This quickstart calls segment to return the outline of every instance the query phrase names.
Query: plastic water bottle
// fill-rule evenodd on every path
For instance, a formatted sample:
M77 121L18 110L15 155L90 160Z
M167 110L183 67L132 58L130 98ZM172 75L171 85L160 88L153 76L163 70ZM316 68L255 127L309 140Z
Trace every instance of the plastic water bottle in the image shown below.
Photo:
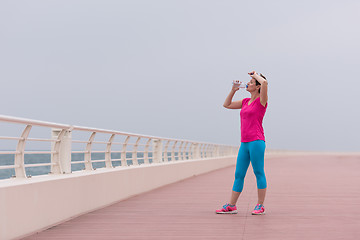
M244 83L239 81L240 80L233 80L233 86L239 88L247 88L247 84Z

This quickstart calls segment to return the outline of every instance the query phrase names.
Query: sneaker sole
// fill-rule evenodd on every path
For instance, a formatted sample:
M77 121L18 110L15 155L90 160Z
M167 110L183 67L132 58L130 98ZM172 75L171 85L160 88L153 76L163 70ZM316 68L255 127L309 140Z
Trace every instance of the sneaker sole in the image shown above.
M265 212L261 213L252 213L252 215L265 215Z
M232 211L224 212L216 212L216 214L236 214L239 212L236 210Z

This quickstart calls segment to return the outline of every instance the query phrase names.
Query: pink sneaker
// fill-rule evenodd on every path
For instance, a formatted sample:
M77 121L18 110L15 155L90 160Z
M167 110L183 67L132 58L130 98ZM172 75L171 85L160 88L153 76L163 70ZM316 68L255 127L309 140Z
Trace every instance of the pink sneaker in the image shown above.
M263 205L261 204L257 204L252 212L252 215L261 215L265 214L265 209Z
M223 209L220 209L216 210L216 213L219 214L237 214L237 209L235 205L226 204L221 208Z

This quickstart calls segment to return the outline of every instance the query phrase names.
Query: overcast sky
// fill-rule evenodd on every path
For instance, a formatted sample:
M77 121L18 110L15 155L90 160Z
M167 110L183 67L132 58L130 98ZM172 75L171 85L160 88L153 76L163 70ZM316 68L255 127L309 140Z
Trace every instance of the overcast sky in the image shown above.
M231 88L232 79L249 81L248 72L254 70L263 73L269 81L269 104L264 120L265 134L268 148L277 149L335 151L360 151L359 139L360 39L360 2L355 0L329 1L306 0L302 1L244 1L210 0L118 1L62 0L48 1L8 1L0 0L0 78L2 84L0 98L0 114L61 123L116 130L150 135L235 145L240 144L240 127L239 110L226 110L222 105ZM245 90L238 90L234 101L250 96Z

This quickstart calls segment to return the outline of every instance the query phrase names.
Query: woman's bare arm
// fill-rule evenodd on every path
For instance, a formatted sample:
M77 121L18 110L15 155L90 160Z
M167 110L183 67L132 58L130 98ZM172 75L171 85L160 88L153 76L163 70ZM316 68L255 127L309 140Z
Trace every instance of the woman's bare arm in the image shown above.
M265 107L268 100L268 82L264 78L259 75L254 71L250 73L249 74L261 84L260 96L260 100L261 104Z
M242 100L238 101L232 101L232 99L234 95L239 89L238 87L233 87L231 90L224 103L223 106L228 109L241 109L242 105Z

